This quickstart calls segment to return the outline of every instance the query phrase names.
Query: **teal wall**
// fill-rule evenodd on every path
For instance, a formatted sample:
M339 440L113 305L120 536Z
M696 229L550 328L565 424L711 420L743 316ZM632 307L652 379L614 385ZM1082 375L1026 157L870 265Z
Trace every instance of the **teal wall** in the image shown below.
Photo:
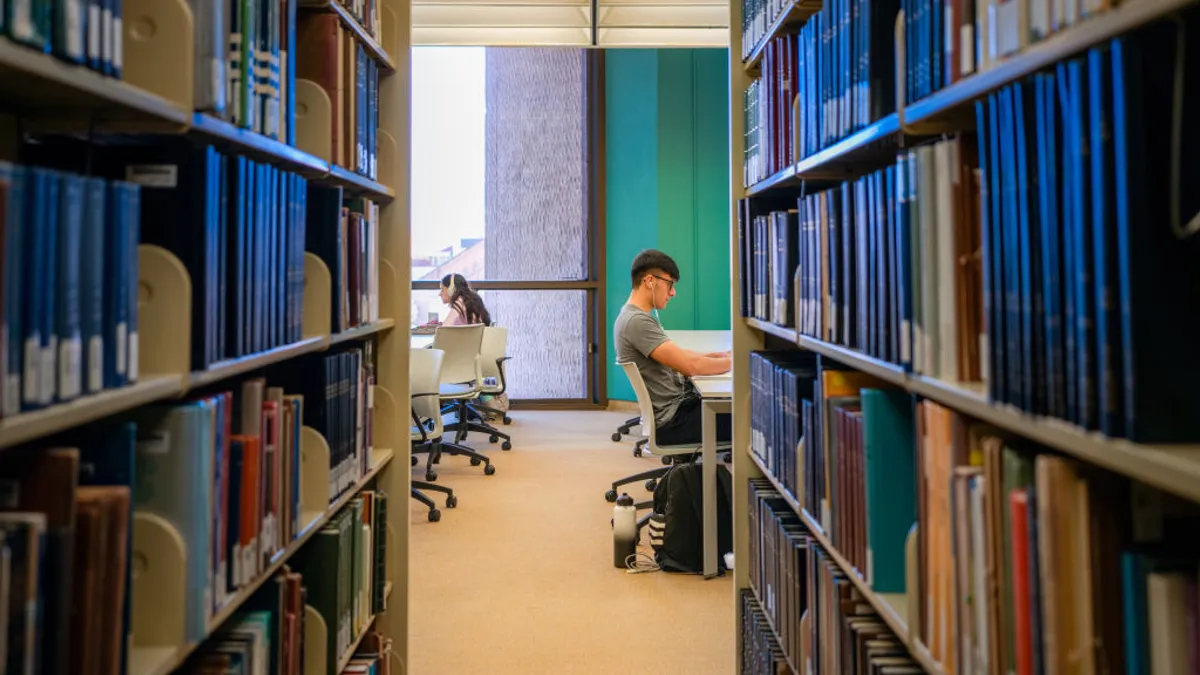
M606 323L611 337L611 326L630 291L629 268L635 254L646 248L657 248L671 255L679 264L682 277L675 297L660 316L667 329L728 329L730 320L729 147L728 55L725 49L630 49L606 51L606 272L607 312ZM610 337L608 349L608 397L633 401L634 395L623 373L615 365L615 348Z

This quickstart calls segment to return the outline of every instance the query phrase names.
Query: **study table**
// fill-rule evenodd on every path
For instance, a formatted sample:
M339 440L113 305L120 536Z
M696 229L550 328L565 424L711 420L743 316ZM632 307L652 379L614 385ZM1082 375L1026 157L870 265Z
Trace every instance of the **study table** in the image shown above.
M693 383L701 395L702 417L702 443L701 450L703 505L703 573L705 580L717 575L718 539L717 508L716 504L717 434L716 415L720 413L730 413L732 408L732 378L731 373L719 376L706 376L693 378Z

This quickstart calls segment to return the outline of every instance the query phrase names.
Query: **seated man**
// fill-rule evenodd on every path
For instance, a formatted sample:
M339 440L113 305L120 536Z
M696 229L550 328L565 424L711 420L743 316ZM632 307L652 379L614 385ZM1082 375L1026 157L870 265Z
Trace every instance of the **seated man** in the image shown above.
M684 348L671 341L652 312L663 309L675 294L674 287L679 278L679 267L669 256L657 250L645 250L637 255L632 264L631 275L633 290L614 323L614 338L618 362L631 362L636 365L644 381L653 405L656 425L656 442L661 445L681 445L701 442L702 436L700 397L689 378L695 376L724 374L732 368L730 354L726 352L704 354ZM717 441L729 441L731 437L730 415L720 414L717 418Z

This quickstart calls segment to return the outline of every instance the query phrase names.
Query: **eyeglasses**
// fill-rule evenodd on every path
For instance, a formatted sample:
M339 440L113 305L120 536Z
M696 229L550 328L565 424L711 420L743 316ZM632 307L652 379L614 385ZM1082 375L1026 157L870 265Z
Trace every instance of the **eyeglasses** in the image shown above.
M677 281L672 279L666 278L651 274L653 278L664 281L668 284L668 290L672 290Z

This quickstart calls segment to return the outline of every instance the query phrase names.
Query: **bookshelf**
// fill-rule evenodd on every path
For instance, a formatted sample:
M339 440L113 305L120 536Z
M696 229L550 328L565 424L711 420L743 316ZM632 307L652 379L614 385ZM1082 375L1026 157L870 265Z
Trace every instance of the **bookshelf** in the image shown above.
M46 18L0 30L0 309L7 337L0 349L0 475L12 497L0 510L0 547L8 558L37 553L37 584L27 563L4 565L0 583L23 590L39 608L39 622L13 627L2 658L15 670L50 673L83 672L80 659L111 675L158 675L218 672L250 647L274 654L271 672L300 675L338 674L353 664L377 663L378 672L407 672L409 466L392 460L407 443L408 339L391 329L409 320L408 180L410 31L409 3L401 0L235 0L236 17L224 24L230 5L170 0L115 0L104 5L123 19L92 31L53 24L49 2L34 1Z
M737 672L861 672L844 655L880 660L907 673L1023 672L1080 667L1082 672L1180 672L1196 665L1193 637L1168 628L1195 615L1180 599L1196 588L1197 551L1178 542L1200 531L1200 430L1191 424L1194 395L1181 388L1200 371L1200 364L1174 335L1190 331L1192 230L1182 225L1198 205L1170 184L1196 162L1172 156L1169 143L1190 144L1166 110L1197 82L1176 49L1200 27L1200 12L1191 0L1104 2L994 0L980 3L868 0L833 0L802 14L793 3L731 2L731 106L732 208L734 387L734 540L736 589ZM871 26L854 24L869 12Z

